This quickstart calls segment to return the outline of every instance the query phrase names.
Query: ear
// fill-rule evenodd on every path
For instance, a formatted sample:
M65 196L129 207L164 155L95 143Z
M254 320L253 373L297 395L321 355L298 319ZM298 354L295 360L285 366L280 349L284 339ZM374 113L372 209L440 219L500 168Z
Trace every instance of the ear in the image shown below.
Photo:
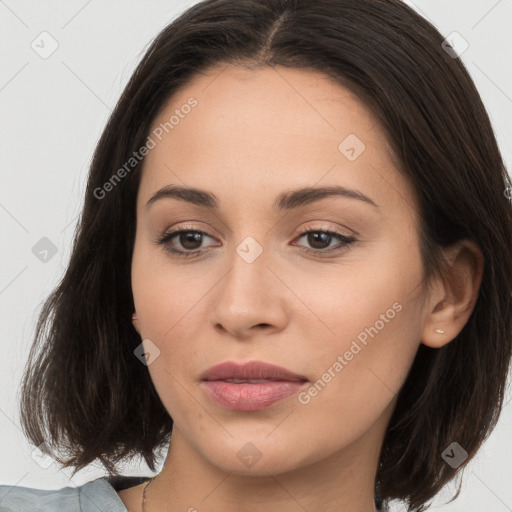
M436 282L432 288L432 292L429 299L427 313L421 339L422 343L433 348L440 348L455 338L464 327L475 307L483 274L484 258L477 244L470 240L462 240L444 250L445 257L450 267L450 271Z
M140 334L139 324L138 321L137 315L135 312L132 316L132 323L136 331Z

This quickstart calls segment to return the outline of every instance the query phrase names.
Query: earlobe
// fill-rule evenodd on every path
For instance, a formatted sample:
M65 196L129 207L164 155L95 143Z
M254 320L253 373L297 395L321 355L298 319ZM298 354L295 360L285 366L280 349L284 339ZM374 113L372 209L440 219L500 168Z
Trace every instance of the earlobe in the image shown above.
M446 250L445 257L451 270L435 285L435 293L431 293L431 299L428 305L429 311L424 325L421 339L422 343L432 348L440 348L454 339L461 331L469 319L476 304L483 273L484 258L478 246L472 240L463 240Z

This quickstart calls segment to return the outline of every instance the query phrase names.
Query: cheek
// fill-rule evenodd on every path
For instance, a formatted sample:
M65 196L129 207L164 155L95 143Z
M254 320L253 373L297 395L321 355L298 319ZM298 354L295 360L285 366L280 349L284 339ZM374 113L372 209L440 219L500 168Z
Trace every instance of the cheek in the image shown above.
M141 335L146 338L157 340L161 340L174 337L176 331L186 326L190 316L194 316L194 305L199 304L208 289L207 277L199 277L200 271L191 269L185 265L179 265L170 262L163 248L155 246L146 241L136 240L132 260L131 280L133 297L141 328Z
M192 368L204 368L208 362L204 360L205 351L201 351L194 343L198 338L197 331L201 331L201 324L198 320L198 315L204 315L204 296L215 283L199 277L197 271L193 274L184 267L172 266L160 250L136 243L132 261L132 289L135 306L138 316L142 339L150 339L157 347L160 353L148 367L152 380L161 399L168 411L172 412L173 419L175 411L180 411L176 416L195 414L197 408L186 407L183 411L180 405L190 403L190 397L184 390L184 386L188 386L185 376L190 374Z
M422 272L420 255L411 234L412 241L380 243L366 246L346 256L340 265L333 268L324 268L314 273L308 273L308 279L298 276L293 280L295 295L301 299L297 304L297 309L309 315L310 322L307 327L310 335L317 331L316 339L324 339L327 346L335 345L338 349L342 349L353 340L357 338L362 344L373 339L386 339L388 344L392 344L401 338L400 333L421 322L421 316L416 316L421 307L421 291L420 287ZM403 335L408 339L409 333Z
M308 305L319 321L304 323L301 351L307 355L318 382L303 397L302 403L317 407L315 414L325 414L327 403L343 403L345 412L350 410L352 414L357 415L385 408L402 386L419 346L422 326L422 292L418 285L421 281L421 262L419 253L413 245L406 250L391 244L369 263L369 259L359 266L355 263L341 268L334 279L319 281L313 288L310 281L297 293L309 298Z
M354 440L365 431L391 406L404 382L418 348L420 329L416 326L420 311L408 299L407 295L393 292L386 295L372 296L363 303L346 303L337 316L331 315L332 326L337 334L328 342L324 341L314 345L304 346L315 375L310 387L297 397L299 412L304 424L315 428L317 437L331 438L334 430L347 442Z

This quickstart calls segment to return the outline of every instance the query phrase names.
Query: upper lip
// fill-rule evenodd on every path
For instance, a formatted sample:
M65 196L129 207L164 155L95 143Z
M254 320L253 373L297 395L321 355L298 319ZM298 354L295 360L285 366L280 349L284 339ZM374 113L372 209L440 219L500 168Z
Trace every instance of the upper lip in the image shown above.
M308 381L306 377L292 372L284 368L271 364L260 361L252 361L245 363L237 363L233 361L226 361L210 368L201 374L200 378L207 381L233 379L259 379L289 381Z

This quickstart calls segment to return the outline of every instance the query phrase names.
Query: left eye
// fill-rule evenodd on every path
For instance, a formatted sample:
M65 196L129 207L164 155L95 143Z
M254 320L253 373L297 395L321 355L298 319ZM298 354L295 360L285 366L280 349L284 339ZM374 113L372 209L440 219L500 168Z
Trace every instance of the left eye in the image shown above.
M346 236L334 231L324 230L310 230L302 233L299 239L306 237L308 243L312 248L305 248L305 250L309 250L310 252L319 253L321 252L326 253L346 248L355 241L355 238ZM330 245L334 238L340 242L341 247L336 247L333 249L326 250Z

